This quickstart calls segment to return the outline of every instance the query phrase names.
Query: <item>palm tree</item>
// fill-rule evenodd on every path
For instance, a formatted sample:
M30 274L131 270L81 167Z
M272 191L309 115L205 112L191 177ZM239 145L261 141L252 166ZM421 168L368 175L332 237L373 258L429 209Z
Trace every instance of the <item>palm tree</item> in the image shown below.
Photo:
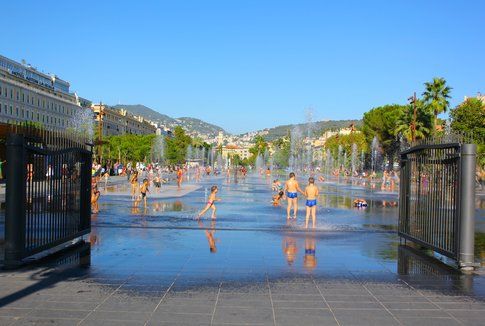
M430 113L426 112L423 105L422 101L418 100L416 101L417 115L414 114L414 107L411 105L407 106L396 123L395 136L401 134L406 138L408 142L414 142L418 139L422 139L429 135L430 131L429 124L430 126Z
M449 106L449 102L450 94L452 88L446 85L446 79L439 77L435 77L432 82L428 82L424 83L425 87L425 91L423 93L423 99L426 105L430 108L434 115L434 128L436 128L437 116L442 113L446 112Z

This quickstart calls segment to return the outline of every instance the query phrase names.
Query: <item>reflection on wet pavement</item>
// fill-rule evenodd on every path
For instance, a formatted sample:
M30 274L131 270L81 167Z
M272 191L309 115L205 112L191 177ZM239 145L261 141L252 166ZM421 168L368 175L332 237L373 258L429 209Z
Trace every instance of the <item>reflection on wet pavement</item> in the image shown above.
M202 188L181 198L169 199L149 198L147 208L116 196L101 196L100 212L93 216L93 228L88 240L91 244L90 255L75 253L73 257L63 256L51 263L18 272L0 272L0 322L13 323L69 323L81 325L97 324L170 325L180 324L199 325L234 324L289 325L344 325L348 324L373 325L482 324L485 307L485 278L480 270L474 275L464 275L420 251L400 244L395 229L397 218L397 195L355 186L330 184L321 186L316 230L303 229L304 208L301 201L298 220L286 222L285 207L273 207L266 180L251 178L236 185L216 179L201 184ZM220 186L217 220L194 220L196 213L206 202L206 191L214 183ZM477 247L484 248L484 213L480 209L477 218ZM355 198L364 198L369 205L365 208L354 208L352 204ZM90 268L75 268L81 262ZM485 252L477 249L477 258Z

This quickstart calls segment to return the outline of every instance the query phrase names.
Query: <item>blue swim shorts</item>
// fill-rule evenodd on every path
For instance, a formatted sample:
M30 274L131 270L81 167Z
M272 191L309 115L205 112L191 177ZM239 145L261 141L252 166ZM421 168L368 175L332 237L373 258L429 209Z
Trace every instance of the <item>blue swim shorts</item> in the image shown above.
M317 205L317 200L315 199L311 200L307 200L306 202L306 206L308 207L312 207Z
M287 197L293 199L293 198L297 198L298 193L296 192L287 192Z

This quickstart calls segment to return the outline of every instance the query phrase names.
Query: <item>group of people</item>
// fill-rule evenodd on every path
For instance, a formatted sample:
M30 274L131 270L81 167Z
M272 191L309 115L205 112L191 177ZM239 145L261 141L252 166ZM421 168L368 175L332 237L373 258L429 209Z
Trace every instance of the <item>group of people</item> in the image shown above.
M316 216L317 200L319 193L318 187L315 184L315 177L309 177L307 185L304 190L301 189L297 180L294 172L289 173L289 178L285 183L284 187L281 191L281 185L279 184L279 180L274 180L273 189L277 189L278 193L273 199L273 204L274 206L276 201L279 205L279 200L287 198L287 220L297 219L298 205L298 193L302 194L306 199L305 205L306 209L305 228L308 228L309 220L311 217L313 229L316 225ZM293 215L290 214L293 209Z

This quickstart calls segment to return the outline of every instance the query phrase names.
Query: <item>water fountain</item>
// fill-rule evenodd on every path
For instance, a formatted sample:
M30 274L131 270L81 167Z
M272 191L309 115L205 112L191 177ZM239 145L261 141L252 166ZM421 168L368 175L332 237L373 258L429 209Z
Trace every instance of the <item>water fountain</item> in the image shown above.
M338 163L337 169L338 167L339 171L342 169L343 165L342 158L343 148L341 144L339 144L338 148L337 165Z
M187 147L186 154L185 158L187 162L191 162L193 159L193 149L191 145L190 145Z
M71 122L73 126L67 131L72 131L75 135L83 138L87 138L88 141L91 142L93 141L94 133L94 122L92 112L90 109L82 109L80 110L75 110L75 112Z
M258 155L256 158L255 167L256 167L256 171L258 172L265 167L265 163L263 155L259 154Z
M201 156L201 161L202 166L205 166L207 161L206 160L206 149L207 148L203 147L202 146L200 154Z
M381 149L377 136L374 136L371 146L371 168L373 172L376 172L377 168L378 168L381 155Z
M152 152L151 150L152 156L152 161L155 162L159 163L163 163L165 156L164 158L165 152L165 140L163 135L156 135L153 141L152 146Z
M357 144L353 143L352 146L351 163L351 168L352 176L354 176L357 170Z
M291 143L290 141L290 146L289 167L291 171L297 171L301 170L302 153L303 145L303 140L302 133L299 126L295 126L291 131L290 137Z
M307 137L306 156L306 167L305 167L308 171L312 171L313 169L313 149L311 140L313 135L314 129L314 123L313 118L314 112L312 108L308 108L306 114Z

